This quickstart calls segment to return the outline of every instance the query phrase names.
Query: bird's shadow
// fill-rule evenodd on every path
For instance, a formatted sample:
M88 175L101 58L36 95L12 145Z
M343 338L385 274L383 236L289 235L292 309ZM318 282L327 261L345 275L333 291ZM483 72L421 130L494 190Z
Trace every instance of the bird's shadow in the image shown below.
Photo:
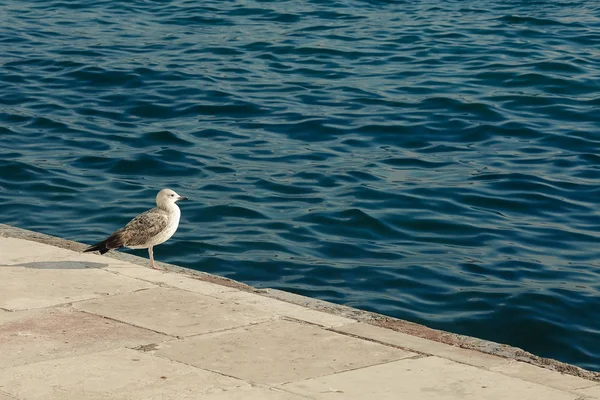
M43 261L39 262L32 262L17 264L13 264L8 266L15 267L21 267L37 269L84 269L103 268L108 266L108 264L92 262L82 261Z

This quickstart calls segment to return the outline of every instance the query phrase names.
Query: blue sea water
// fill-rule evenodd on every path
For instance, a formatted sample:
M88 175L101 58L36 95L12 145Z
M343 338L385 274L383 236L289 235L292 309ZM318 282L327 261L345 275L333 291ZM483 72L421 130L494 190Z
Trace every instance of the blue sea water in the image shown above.
M156 259L240 280L259 287L273 287L417 322L428 326L505 343L597 371L600 365L600 4L597 0L551 1L382 1L370 0L256 1L115 1L6 1L0 12L0 222L89 243L97 241L152 205L157 191L167 186L193 199L183 205L180 231L168 242L154 249Z

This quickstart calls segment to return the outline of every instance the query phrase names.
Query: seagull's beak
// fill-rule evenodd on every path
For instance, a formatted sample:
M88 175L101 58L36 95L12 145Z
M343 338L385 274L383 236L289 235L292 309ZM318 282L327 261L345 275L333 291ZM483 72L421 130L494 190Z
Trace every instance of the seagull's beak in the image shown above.
M177 201L188 200L188 198L184 196L179 196L177 199Z

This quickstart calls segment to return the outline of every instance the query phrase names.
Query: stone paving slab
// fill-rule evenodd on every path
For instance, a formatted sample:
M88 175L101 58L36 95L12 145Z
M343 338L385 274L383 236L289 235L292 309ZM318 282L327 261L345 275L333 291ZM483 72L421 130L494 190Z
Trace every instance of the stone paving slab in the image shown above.
M73 307L92 313L108 317L137 326L174 336L188 336L217 331L267 321L278 317L274 314L265 312L256 308L225 301L208 296L179 289L165 288L157 288L136 292L75 303Z
M26 400L147 400L151 399L162 400L194 400L205 394L217 393L225 390L248 385L242 381L227 377L214 373L128 349L117 349L108 351L36 363L0 370L0 390Z
M31 310L0 314L0 368L4 368L37 362L45 360L101 351L121 347L134 347L163 341L172 338L151 331L135 327L69 308L61 307L56 308Z
M131 263L131 266L118 266L105 268L105 270L130 277L166 286L173 287L207 295L212 295L224 292L237 292L236 289L225 286L199 280L189 276L172 272L160 271L141 266L134 266Z
M531 400L577 400L577 395L539 385L437 357L432 356L418 359L409 359L342 373L286 384L281 388L318 400L363 400L367 399L388 400L408 399L413 400L504 400L508 399Z
M310 400L309 398L296 394L291 393L273 388L250 387L252 388L244 387L230 390L215 394L212 394L200 397L199 400Z
M294 304L253 293L243 284L229 282L224 286L188 277L181 268L170 266L175 272L155 271L147 268L147 261L128 255L121 260L63 249L26 240L3 237L7 231L0 224L0 400L73 399L174 399L222 400L419 399L530 399L567 400L600 399L600 384L522 363L366 324L368 313L346 308L342 311L321 301L320 306L339 315L312 310L315 301L306 298ZM47 237L48 243L63 245L61 239ZM68 248L79 250L82 244L68 242ZM338 313L363 320L361 324ZM22 236L26 237L26 231L13 229Z
M0 241L0 253L2 257L0 264L5 265L9 265L29 264L33 268L57 268L68 269L89 267L90 268L100 268L108 266L110 264L116 265L123 264L123 262L97 255L93 253L81 253L53 246L21 239L3 237Z
M414 354L403 350L331 332L315 326L283 320L269 322L214 334L197 336L178 341L162 342L154 354L171 359L252 382L267 384L276 384L319 376L414 356Z
M577 389L583 389L597 385L597 383L586 379L564 374L535 366L530 364L516 361L511 361L509 363L491 368L492 371L498 372L532 382L544 384L551 387L563 390L573 391Z
M391 344L409 350L430 355L434 355L467 364L480 367L489 368L503 365L508 363L508 360L500 357L437 342L379 327L363 323L354 323L333 329L339 332L348 333L360 337Z
M239 291L227 292L214 295L223 300L252 306L280 315L300 320L327 327L336 327L355 322L356 321L350 319L323 312L313 310L300 306L286 302L251 293Z
M0 308L11 310L21 310L53 306L66 303L122 293L132 292L138 290L156 286L149 283L123 276L119 276L96 268L92 269L52 269L5 266L0 265L0 282L2 282L2 289L0 293Z

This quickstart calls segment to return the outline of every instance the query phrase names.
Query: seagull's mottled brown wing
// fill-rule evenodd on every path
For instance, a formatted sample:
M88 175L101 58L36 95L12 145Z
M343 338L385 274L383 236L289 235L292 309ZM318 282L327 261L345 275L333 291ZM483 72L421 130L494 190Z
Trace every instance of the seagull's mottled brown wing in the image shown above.
M124 246L142 246L148 242L152 238L164 230L168 224L168 216L162 209L154 208L137 216L133 219L123 228L122 235Z

